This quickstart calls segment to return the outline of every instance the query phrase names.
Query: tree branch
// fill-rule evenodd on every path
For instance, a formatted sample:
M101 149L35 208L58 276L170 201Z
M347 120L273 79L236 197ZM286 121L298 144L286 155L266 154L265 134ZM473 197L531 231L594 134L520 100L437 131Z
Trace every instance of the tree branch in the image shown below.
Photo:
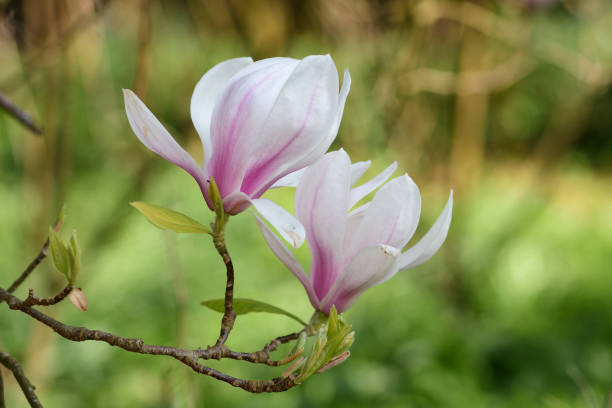
M222 319L219 337L216 342L215 346L221 346L226 342L230 332L232 329L236 318L236 314L233 308L234 275L234 268L224 240L223 230L216 233L213 238L214 245L222 259L226 267L227 278L226 285L224 305L225 309ZM218 220L215 222L222 222Z
M41 249L37 255L30 263L22 273L11 285L8 289L8 293L13 293L26 279L47 255L47 251L49 246L49 239L47 238ZM54 230L58 231L64 221L61 216L54 226Z
M31 407L36 408L43 408L34 391L35 388L26 377L19 363L15 358L8 354L0 351L0 363L12 372L20 387ZM0 408L4 406L3 398L0 398ZM0 397L2 397L1 392Z
M34 306L32 305L49 306L54 305L60 302L66 298L70 293L73 289L69 283L62 291L56 295L52 297L46 298L39 298L34 295L34 290L29 288L29 293L27 298L23 301L19 302L19 304L12 306L8 306L14 309L20 309L24 307Z
M38 135L42 134L42 130L37 126L35 122L29 114L20 108L7 98L4 94L0 93L0 107L4 110L11 116L28 129Z
M16 297L0 287L0 300L6 301L11 309L21 311L49 327L61 336L69 340L78 342L85 341L100 341L123 349L127 351L142 354L170 356L188 366L195 372L206 375L253 393L272 392L280 392L285 391L295 386L294 380L296 376L279 377L268 380L246 380L233 377L199 363L199 359L210 359L231 358L232 353L225 345L216 345L203 350L199 348L194 350L177 348L168 346L146 344L142 339L121 337L107 332L80 327L67 325L58 321L34 308L26 305ZM282 340L276 345L276 340L267 346L269 350L273 350ZM295 335L282 336L287 338L286 342Z

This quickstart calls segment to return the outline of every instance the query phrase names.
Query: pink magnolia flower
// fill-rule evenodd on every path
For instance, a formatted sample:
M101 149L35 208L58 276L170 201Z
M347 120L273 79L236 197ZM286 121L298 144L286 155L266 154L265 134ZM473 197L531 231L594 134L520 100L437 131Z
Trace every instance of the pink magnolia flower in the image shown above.
M208 178L214 177L222 197L226 213L237 214L253 204L267 219L289 232L296 226L282 224L289 219L280 207L259 197L279 179L314 162L325 153L336 136L343 112L344 105L350 86L350 75L345 71L342 89L338 93L339 81L335 65L329 55L321 56L309 56L301 60L286 58L272 58L253 62L251 58L238 58L225 61L213 67L200 80L196 86L191 101L191 116L204 148L204 160L201 166L178 144L138 97L131 90L124 90L125 107L130 124L135 134L146 147L188 172L197 182L209 207L213 208L208 193Z
M420 194L417 186L407 174L393 179L380 188L370 202L350 211L361 199L384 183L395 169L395 163L378 176L362 185L351 188L353 184L365 170L363 165L351 167L350 158L342 149L326 155L304 171L298 184L295 199L295 216L303 224L312 258L309 277L292 253L260 218L256 216L261 232L272 251L295 275L305 288L312 304L316 309L328 314L332 304L341 312L347 310L365 290L389 279L399 271L415 267L429 260L441 246L447 236L452 214L452 192L442 213L429 231L413 246L402 253L402 248L408 243L416 229L420 214Z

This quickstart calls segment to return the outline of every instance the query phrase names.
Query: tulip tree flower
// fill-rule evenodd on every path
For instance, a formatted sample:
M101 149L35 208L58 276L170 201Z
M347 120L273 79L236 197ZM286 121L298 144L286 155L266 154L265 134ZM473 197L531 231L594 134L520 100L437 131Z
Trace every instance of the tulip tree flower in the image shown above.
M340 313L348 309L364 291L391 278L399 271L415 267L429 260L441 246L447 236L452 214L452 192L442 213L429 231L413 246L402 253L402 248L408 243L416 229L420 215L420 194L417 186L407 174L393 179L381 187L370 202L350 211L359 201L386 181L395 168L394 164L378 176L362 185L351 188L356 179L363 173L363 166L351 168L350 159L344 151L340 150L328 154L297 176L299 180L295 197L295 215L305 229L306 237L312 256L312 265L308 277L293 254L261 219L256 216L261 232L272 251L299 280L305 288L312 304L316 309L328 314L333 304Z
M149 149L188 172L197 182L209 207L213 210L213 204L209 196L208 181L212 176L217 183L226 213L235 214L243 211L252 204L265 217L298 245L302 242L303 231L297 230L284 210L268 200L260 199L261 195L282 177L311 164L325 153L337 134L350 84L350 75L345 70L342 88L338 93L339 80L336 68L330 56L309 56L301 60L286 58L270 58L253 62L252 58L236 58L219 63L207 72L196 85L191 101L191 118L203 144L204 158L202 167L179 145L139 98L131 90L124 90L125 106L130 125L138 138Z

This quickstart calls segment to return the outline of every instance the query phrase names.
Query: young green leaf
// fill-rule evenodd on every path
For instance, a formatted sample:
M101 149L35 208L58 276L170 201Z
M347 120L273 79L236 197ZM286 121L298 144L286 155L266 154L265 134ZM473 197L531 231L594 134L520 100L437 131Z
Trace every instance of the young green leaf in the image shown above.
M51 226L49 229L49 244L51 251L53 260L56 267L58 271L65 275L68 281L70 282L71 268L72 261L71 260L71 255L65 244L54 229Z
M195 220L181 213L162 207L142 202L132 202L131 205L137 209L154 225L159 228L172 230L181 233L188 233L211 234L211 230Z
M233 302L233 308L237 315L245 314L255 312L261 312L284 315L293 319L305 326L307 325L303 320L289 312L275 306L255 300L244 298L235 298ZM201 302L202 305L212 310L222 313L224 312L224 299L214 299Z
M80 258L81 256L81 251L77 241L76 230L73 230L70 239L68 243L68 250L70 254L71 258L71 271L69 280L71 285L74 285L77 279L80 268L81 262Z

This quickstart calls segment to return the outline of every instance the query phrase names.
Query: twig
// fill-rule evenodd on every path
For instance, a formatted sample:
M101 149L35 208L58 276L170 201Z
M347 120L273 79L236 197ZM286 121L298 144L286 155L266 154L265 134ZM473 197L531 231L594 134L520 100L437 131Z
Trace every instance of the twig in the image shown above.
M46 298L39 298L34 295L34 290L29 288L29 293L27 298L23 301L16 305L9 306L13 309L18 309L35 305L45 306L49 306L54 305L60 302L66 298L70 293L73 289L71 285L67 285L61 292L56 295L52 297Z
M224 239L223 230L214 236L213 242L226 267L227 276L224 305L225 309L222 319L219 337L215 345L216 346L224 345L232 329L236 318L236 314L233 308L234 274L233 264L226 247ZM218 219L217 222L221 222Z
M7 98L4 94L0 93L0 108L6 111L9 115L13 117L24 126L30 130L34 133L39 135L43 132L36 124L35 122L29 114L20 108Z
M35 258L30 263L26 268L22 274L14 281L8 289L8 293L13 293L25 280L40 263L47 255L47 251L49 246L49 241L48 237L41 249ZM55 231L59 230L64 220L60 219L56 223L54 227Z
M31 407L36 408L43 408L35 393L35 387L33 386L25 375L18 361L10 355L0 351L0 363L12 372L20 387ZM0 401L4 401L1 398Z
M297 332L278 337L266 345L263 349L256 352L249 353L245 353L229 351L225 357L231 359L247 361L252 363L261 364L265 364L271 366L280 366L286 364L283 360L270 360L270 353L276 350L279 345L284 344L297 339L300 336L301 332Z
M67 325L58 321L34 308L23 305L16 307L22 303L19 299L0 287L0 299L7 302L10 307L28 315L49 327L61 336L69 340L77 342L86 341L100 341L123 349L127 351L141 354L170 356L188 366L195 372L206 375L253 393L272 392L281 392L289 389L296 385L294 382L295 376L279 377L269 380L246 380L233 377L199 363L198 359L216 359L228 357L230 352L224 345L192 350L160 345L154 345L146 344L142 339L121 337L107 332L80 327Z

